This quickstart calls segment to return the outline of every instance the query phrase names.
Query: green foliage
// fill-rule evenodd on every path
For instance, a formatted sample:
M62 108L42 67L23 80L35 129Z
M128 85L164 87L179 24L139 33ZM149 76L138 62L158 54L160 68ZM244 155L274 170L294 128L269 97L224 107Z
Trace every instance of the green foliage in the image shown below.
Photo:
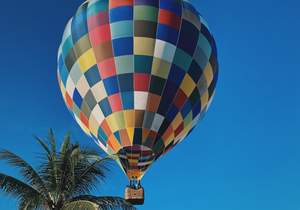
M133 210L135 209L131 204L127 203L124 199L116 197L96 197L88 195L103 181L108 170L108 166L109 158L101 158L97 152L91 149L85 148L81 148L78 143L75 144L71 143L71 138L69 134L66 135L58 150L53 132L50 128L47 140L36 137L36 139L43 151L42 159L37 169L34 168L22 158L12 152L5 150L0 150L0 160L6 161L11 166L19 170L23 180L20 180L2 173L0 173L0 190L18 200L18 210L36 210L40 209L47 210L66 210L81 209L89 210L102 209L106 210L117 209Z

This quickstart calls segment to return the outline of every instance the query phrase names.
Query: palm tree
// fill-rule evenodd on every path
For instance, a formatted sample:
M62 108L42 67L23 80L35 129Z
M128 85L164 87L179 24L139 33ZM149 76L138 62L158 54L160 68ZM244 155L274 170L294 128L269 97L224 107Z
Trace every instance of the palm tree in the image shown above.
M33 210L37 209L50 210L73 210L83 209L87 210L104 209L104 210L117 209L134 210L134 207L123 199L118 197L98 197L89 195L99 182L103 181L108 170L108 162L109 158L100 158L99 154L94 150L80 147L78 143L74 144L71 143L70 135L66 135L61 145L59 150L57 150L55 137L52 130L50 130L47 141L36 137L37 141L43 149L41 163L36 169L19 156L7 150L0 150L0 160L4 160L13 167L18 168L23 179L18 179L0 172L0 190L14 197L18 200L18 210Z

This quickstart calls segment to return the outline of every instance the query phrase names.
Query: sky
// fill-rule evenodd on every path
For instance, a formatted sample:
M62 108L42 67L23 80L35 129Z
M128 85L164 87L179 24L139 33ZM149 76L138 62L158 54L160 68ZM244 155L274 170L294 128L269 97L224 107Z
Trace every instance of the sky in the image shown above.
M187 139L153 165L143 179L143 185L146 191L145 205L138 207L139 210L286 210L300 210L300 53L299 0L254 0L250 1L230 0L223 1L205 0L193 0L194 4L208 22L217 42L220 70L216 96L206 117ZM74 139L85 145L96 148L93 142L82 132L65 107L56 79L57 51L66 22L75 13L76 9L82 2L78 0L51 0L45 1L28 0L24 1L1 1L0 36L1 41L0 56L0 89L1 93L0 106L1 113L0 122L0 148L8 149L20 155L33 164L37 163L36 157L40 149L32 136L37 135L45 138L48 128L53 128L60 142L65 132L70 131ZM106 181L94 194L122 196L128 179L115 164ZM15 200L0 194L0 209L16 210ZM0 162L0 171L17 176L16 171Z

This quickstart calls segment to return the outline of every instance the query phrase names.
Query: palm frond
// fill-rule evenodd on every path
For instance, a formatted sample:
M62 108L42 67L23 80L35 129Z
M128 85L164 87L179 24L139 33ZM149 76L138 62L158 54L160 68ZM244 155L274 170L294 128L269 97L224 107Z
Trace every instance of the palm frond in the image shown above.
M49 129L48 134L48 140L50 144L52 153L53 154L51 155L56 157L56 141L55 136L53 130L54 129Z
M104 156L100 153L98 152L100 151L89 148L81 148L81 155L82 155L86 158L88 158L93 160L97 159L95 160L103 159L102 156Z
M49 159L50 157L51 159L51 151L48 146L43 139L39 138L38 136L34 136L37 141L40 145L45 151Z
M80 154L80 150L79 145L74 145L70 144L69 137L65 139L65 140L61 148L63 153L59 153L56 160L50 160L46 161L41 165L40 170L41 175L49 187L54 200L57 202L59 202L67 196L73 193L74 183L75 183L74 172L76 166L79 159Z
M90 152L86 149L81 150L78 144L73 145L71 144L70 148L66 150L64 154L60 154L60 158L56 162L60 172L58 176L60 180L59 179L59 184L60 188L59 192L64 193L67 198L75 195L92 193L90 192L95 189L100 182L104 180L106 172L109 171L107 164L107 158L105 159L100 158L98 154L96 157L97 152Z
M76 166L75 171L75 182L74 193L77 194L85 194L89 193L99 185L105 179L106 175L106 174L109 170L107 165L109 159L106 158L97 160L91 161L86 158L82 158L78 163Z
M59 181L57 168L56 161L47 159L45 160L43 160L39 167L39 173L46 187L51 194L52 198L52 200L56 200L58 195Z
M19 199L26 198L24 197L31 196L39 196L41 195L40 192L31 186L18 179L15 178L2 173L0 173L0 188L1 190L9 195L16 197Z
M47 189L53 192L57 191L58 181L57 168L56 161L57 157L56 150L56 142L54 134L52 129L49 129L47 141L44 140L36 136L35 138L45 151L46 153L46 158L43 158L43 162L40 165L39 169L39 173L42 179L43 179Z
M74 149L71 151L70 156L71 161L73 170L74 168L74 167L78 162L80 159L81 152L80 148L78 144L72 146L74 146Z
M91 193L105 178L109 169L108 165L110 158L102 158L97 151L87 148L82 148L77 144L72 144L70 134L66 135L59 149L56 149L56 140L52 129L50 129L46 140L36 137L37 141L43 149L42 161L39 166L37 171L28 163L20 157L10 151L4 150L0 151L0 160L4 160L12 166L19 169L21 174L24 178L24 182L18 179L0 173L0 190L18 199L18 210L34 210L57 209L67 210L74 209L84 209L89 210L102 209L107 210L114 209L134 210L134 207L123 199L118 197L107 197L79 196Z
M85 165L87 166L86 170L85 170L81 173L79 174L78 178L80 179L88 173L92 172L95 168L97 169L96 173L103 178L105 178L105 172L109 170L107 166L106 165L107 161L111 160L108 158L102 158L104 159L100 159L96 160L89 165Z
M72 162L71 155L74 154L74 151L78 150L79 146L77 145L71 145L70 148L66 148L64 152L65 153L60 154L60 155L57 161L58 171L59 187L59 188L58 192L64 194L65 197L67 193L68 195L72 193L72 189L74 185L74 173L73 168L75 168L76 167L72 166Z
M60 150L60 154L64 154L68 149L70 147L71 141L70 135L68 132L64 138L64 140L62 144L61 145Z
M0 152L0 160L4 160L5 161L9 164L20 169L21 174L25 179L28 182L41 192L46 197L44 198L48 198L48 192L45 186L43 181L39 175L31 165L27 163L27 162L17 155L7 150L3 150L1 151Z
M46 207L53 205L51 204L45 204L45 200L39 196L28 196L25 198L20 199L18 206L18 209L21 210L41 210L50 209Z

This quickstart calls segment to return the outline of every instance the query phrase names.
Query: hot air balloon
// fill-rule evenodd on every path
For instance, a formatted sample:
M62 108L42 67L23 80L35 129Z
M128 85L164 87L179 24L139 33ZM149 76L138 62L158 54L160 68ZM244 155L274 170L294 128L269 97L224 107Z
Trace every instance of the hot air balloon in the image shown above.
M183 140L204 116L213 98L218 75L218 68L216 44L206 22L189 1L183 0L91 0L81 4L75 16L67 23L58 54L58 81L65 103L82 130L88 135L109 155L115 156L117 161L131 182L125 192L125 198L133 204L142 204L144 200L144 191L141 186L140 181L151 164L174 147Z

